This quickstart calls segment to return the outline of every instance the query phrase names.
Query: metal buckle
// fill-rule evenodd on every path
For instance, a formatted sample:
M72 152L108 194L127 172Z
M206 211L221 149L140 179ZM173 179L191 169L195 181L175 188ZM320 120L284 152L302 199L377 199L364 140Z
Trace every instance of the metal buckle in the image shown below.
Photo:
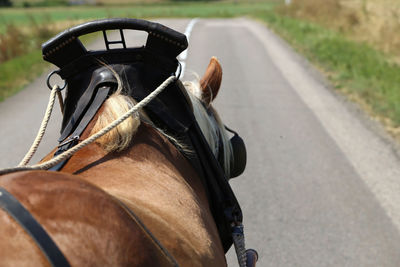
M63 142L58 145L58 148L62 148L61 147L69 144L75 141L79 141L80 136L78 135L75 136L67 138L64 142Z

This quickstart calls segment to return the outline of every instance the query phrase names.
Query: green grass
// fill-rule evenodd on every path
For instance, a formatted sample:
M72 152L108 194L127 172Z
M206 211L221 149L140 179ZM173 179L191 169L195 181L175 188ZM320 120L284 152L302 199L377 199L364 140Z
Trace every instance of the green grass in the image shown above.
M171 17L175 18L192 17L231 17L252 14L257 11L268 11L272 9L275 4L274 0L262 3L258 2L215 2L211 3L207 2L169 2L154 4L140 4L120 6L83 6L27 8L0 8L0 34L5 32L7 25L11 24L23 29L28 29L27 32L32 32L32 26L33 22L39 25L43 23L44 25L57 22L83 20L89 20L114 17L149 18L160 18ZM0 101L17 92L41 73L48 65L43 62L40 50L36 49L34 51L30 50L26 55L23 55L0 64Z
M0 32L5 30L5 24L12 23L19 26L24 26L29 25L32 16L38 22L45 22L49 20L56 22L70 20L87 20L112 17L152 18L158 18L173 17L177 18L188 17L232 17L242 15L248 15L258 11L265 11L270 10L275 4L273 0L266 2L241 2L237 3L231 2L170 2L155 4L141 4L122 6L87 6L53 7L31 8L26 9L22 8L6 8L0 9Z
M14 94L20 90L24 86L33 79L42 73L44 68L48 67L50 65L43 61L41 55L40 50L36 50L22 56L15 58L0 65L0 101L2 101L6 98Z
M335 87L359 99L371 109L375 114L382 118L390 118L393 127L400 127L400 66L389 61L389 56L382 53L363 43L352 41L341 34L312 23L284 16L271 12L265 12L256 16L265 21L268 25L282 36L299 51L328 74L328 78L331 80Z

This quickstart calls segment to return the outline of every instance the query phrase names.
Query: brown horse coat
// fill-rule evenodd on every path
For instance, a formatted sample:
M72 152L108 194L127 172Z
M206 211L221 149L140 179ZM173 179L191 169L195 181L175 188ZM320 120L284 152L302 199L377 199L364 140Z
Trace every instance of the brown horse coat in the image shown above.
M41 171L29 171L5 175L0 177L0 185L16 197L43 227L63 253L72 266L172 266L170 261L139 226L118 203L117 201L100 189L72 175L61 173ZM37 245L25 231L8 213L0 208L0 266L51 266Z
M181 266L222 266L226 265L223 248L218 235L217 229L210 211L206 194L198 176L190 164L170 142L152 127L142 124L134 137L132 147L122 152L106 154L97 144L92 144L78 152L68 161L62 171L79 175L79 177L96 185L121 200L139 216L144 223L177 260Z

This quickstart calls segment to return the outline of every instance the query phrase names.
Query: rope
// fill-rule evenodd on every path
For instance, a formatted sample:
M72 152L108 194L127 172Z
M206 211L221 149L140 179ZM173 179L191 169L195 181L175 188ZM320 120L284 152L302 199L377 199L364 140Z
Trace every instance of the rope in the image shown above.
M62 115L64 115L64 104L62 94L60 90L57 90L57 94L58 98L61 111Z
M19 164L18 166L26 166L36 152L45 132L52 112L54 105L56 94L59 90L59 89L58 85L54 85L51 91L51 92L48 105L46 109L45 115L42 121L40 128L36 137L31 147L23 159Z
M92 143L97 139L101 137L110 131L121 123L126 119L145 106L150 102L160 93L171 83L176 80L176 76L170 76L156 89L141 101L138 103L123 115L95 134L94 134L82 142L66 151L60 154L49 161L31 166L22 166L0 170L0 175L18 171L31 170L43 170L48 169L56 165L61 162L70 157L79 150L88 145Z

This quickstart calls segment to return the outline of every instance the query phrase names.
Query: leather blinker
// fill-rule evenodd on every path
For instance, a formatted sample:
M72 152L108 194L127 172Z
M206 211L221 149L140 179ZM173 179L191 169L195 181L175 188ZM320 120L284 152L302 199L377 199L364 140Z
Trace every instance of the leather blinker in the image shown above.
M247 154L246 147L244 141L239 135L236 131L234 131L226 126L225 125L225 129L235 135L230 139L231 147L232 145L233 158L233 162L231 162L230 166L230 177L228 178L234 178L240 175L244 172L246 166L247 160Z

